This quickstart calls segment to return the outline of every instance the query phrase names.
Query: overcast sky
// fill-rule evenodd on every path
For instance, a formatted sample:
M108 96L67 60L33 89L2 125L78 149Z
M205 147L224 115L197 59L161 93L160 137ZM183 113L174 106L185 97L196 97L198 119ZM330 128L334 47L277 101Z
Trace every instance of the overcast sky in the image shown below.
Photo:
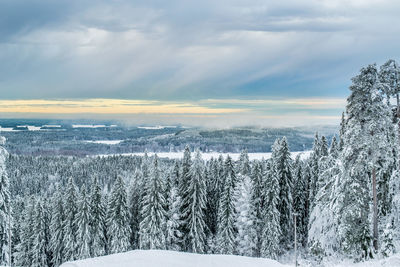
M91 115L118 117L116 111L123 108L125 99L137 107L121 113L125 119L142 113L152 114L154 123L165 121L165 116L178 122L182 116L204 116L200 121L230 120L233 125L240 123L268 123L279 118L286 118L280 121L290 124L290 116L297 123L336 122L344 107L350 80L362 66L375 62L382 65L388 58L399 59L400 51L400 1L378 0L230 0L204 0L200 1L178 0L160 1L90 0L1 0L0 5L0 100L0 113L8 117L34 116L28 110L40 117L76 114L76 117ZM108 106L103 110L98 106L92 110L83 107L106 102ZM32 100L23 109L20 102L13 100ZM74 106L58 102L63 100L74 101ZM70 110L55 110L61 105ZM103 99L115 99L108 102Z

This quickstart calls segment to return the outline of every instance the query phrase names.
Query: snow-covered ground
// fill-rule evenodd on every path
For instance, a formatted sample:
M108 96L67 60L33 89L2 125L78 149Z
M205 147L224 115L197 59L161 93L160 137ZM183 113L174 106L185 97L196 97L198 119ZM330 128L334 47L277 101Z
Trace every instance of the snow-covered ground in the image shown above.
M66 263L62 264L61 267L278 267L289 266L281 264L276 261L268 259L255 258L227 255L207 255L186 253L169 251L143 250L136 250L134 251L95 258Z
M203 160L209 160L212 158L218 158L221 154L225 159L228 155L234 160L238 160L240 156L240 153L226 153L212 152L208 152L206 153L202 153L202 156ZM157 154L158 157L162 158L179 159L183 158L183 152L157 152L159 153L148 152L147 154L150 156ZM268 152L269 153L248 153L249 159L250 160L255 160L268 159L271 157L272 153ZM293 159L298 155L300 155L301 159L303 159L308 158L311 152L312 151L303 151L301 152L292 152L291 155ZM120 154L118 155L127 156L144 156L144 153L140 152L141 153L126 153ZM103 156L113 156L111 155L100 155Z
M160 126L142 126L136 127L139 129L154 130L159 130L167 128L177 128L177 126L164 126L158 125Z
M100 140L92 141L88 140L90 141L86 141L84 142L90 143L101 144L112 145L116 145L122 142L124 140Z
M136 250L128 252L116 254L102 257L94 258L72 262L64 263L59 267L277 267L294 266L294 264L286 265L270 259L256 258L228 255L205 255L170 251L152 250ZM400 267L400 254L396 255L388 258L357 263L353 263L349 260L338 263L323 262L322 266L327 267ZM305 264L300 261L300 266L314 266L311 264Z
M110 126L104 125L100 125L84 124L74 124L73 123L72 128L104 128L113 127L117 127L117 125L108 125Z

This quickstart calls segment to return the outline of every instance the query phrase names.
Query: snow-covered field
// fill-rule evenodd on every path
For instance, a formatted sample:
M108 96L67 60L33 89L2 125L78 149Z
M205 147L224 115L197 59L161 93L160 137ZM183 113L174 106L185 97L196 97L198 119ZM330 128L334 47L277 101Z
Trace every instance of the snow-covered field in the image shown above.
M139 129L154 130L159 130L167 128L177 128L177 126L164 126L158 125L160 126L142 126L136 127Z
M218 158L221 154L225 159L228 155L234 160L238 160L240 156L240 153L226 153L212 152L208 152L206 153L202 153L202 156L203 160L209 160L212 158ZM159 153L148 152L147 154L150 156L157 154L158 157L163 158L178 159L182 159L183 157L183 152L157 152ZM268 152L269 153L248 153L249 159L250 160L255 160L268 159L271 157L272 153ZM301 159L303 159L308 158L311 152L312 151L302 151L300 152L292 152L291 155L293 159L298 155L300 155ZM140 152L141 153L128 153L120 154L118 155L127 156L144 156L144 153ZM111 155L100 155L103 156L113 156Z
M207 255L186 253L169 251L143 250L136 250L134 251L95 258L66 263L62 264L61 267L278 267L289 266L281 264L276 261L268 259L255 258L227 255Z
M286 265L270 259L256 258L228 255L205 255L170 251L152 250L137 250L123 253L101 257L65 263L60 267L277 267L294 266L294 264ZM373 260L357 263L353 263L349 260L342 263L322 263L326 267L400 267L400 253L389 258L377 260ZM314 266L309 264L304 265L300 260L300 266Z
M117 127L117 125L108 125L110 126L104 125L100 125L84 124L74 124L73 123L72 128L102 128Z
M102 140L90 141L90 140L85 142L90 143L101 144L112 145L116 145L122 142L124 140Z

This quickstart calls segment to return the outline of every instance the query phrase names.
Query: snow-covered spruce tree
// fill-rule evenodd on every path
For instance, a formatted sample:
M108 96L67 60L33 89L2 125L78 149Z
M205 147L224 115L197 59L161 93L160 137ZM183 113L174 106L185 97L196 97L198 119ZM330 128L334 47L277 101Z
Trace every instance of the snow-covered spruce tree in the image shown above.
M190 149L188 146L186 146L184 152L183 158L181 164L181 168L179 180L178 184L178 193L181 200L180 211L182 215L181 220L182 218L181 231L183 236L182 245L182 251L188 251L190 246L188 238L189 232L190 231L188 222L189 218L186 215L186 211L190 205L190 197L188 194L188 189L190 179L191 181L190 174L190 170L192 163Z
M340 125L339 138L338 150L341 151L343 150L344 144L344 136L346 128L346 121L345 114L343 111L342 114L341 121Z
M274 173L279 179L279 187L280 191L279 196L280 200L278 203L278 208L280 215L280 224L282 233L281 238L281 249L290 249L292 245L293 237L293 220L292 213L293 209L292 204L293 204L292 197L293 180L292 175L292 160L290 154L289 147L287 141L284 136L281 140L277 139L273 146L272 158Z
M265 191L265 181L264 177L267 176L266 172L270 171L267 169L264 170L262 163L259 161L255 161L252 167L251 174L251 178L253 187L253 191L251 197L251 202L255 210L254 213L255 218L254 219L254 227L256 232L255 243L255 247L253 252L253 256L257 257L261 257L261 248L263 229L264 225L263 210L265 206L265 199L266 197L264 193Z
M8 176L6 169L6 160L8 153L5 148L1 146L5 144L5 138L0 135L0 240L1 254L0 265L6 265L10 264L11 259L10 250L10 244L11 235L10 237L11 229L11 221L12 223L11 213L9 181Z
M52 264L57 267L63 263L64 255L64 244L63 240L64 232L64 226L65 216L64 211L63 200L60 187L57 187L56 191L52 198L52 213L50 225L50 241L49 248L52 254Z
M320 173L320 187L316 195L314 204L309 217L308 245L311 253L319 259L320 259L326 255L330 255L336 252L339 247L337 236L337 231L338 221L335 219L338 214L336 188L339 186L341 173L340 168L341 164L337 157L333 154L331 154L327 157L321 157L322 162L321 167L324 171Z
M235 251L235 237L237 231L235 225L235 220L237 217L235 208L234 203L236 183L236 176L233 165L232 160L228 154L225 164L225 176L224 189L221 195L219 206L219 210L218 217L219 217L218 226L217 241L219 249L219 253L224 254L233 254Z
M109 253L115 253L126 252L131 248L130 244L130 240L131 230L129 224L129 212L127 204L127 195L126 191L125 184L121 176L117 176L116 180L113 187L111 194L109 198L108 205L107 231L109 240Z
M246 149L242 151L240 155L238 167L239 167L238 170L239 174L243 175L244 176L249 176L250 174L250 165L248 153L247 149Z
M309 161L310 171L310 183L309 187L310 193L309 192L310 197L309 204L310 202L310 207L313 207L314 203L314 199L317 193L318 189L317 190L318 184L319 170L320 150L321 152L320 145L320 140L318 134L319 133L316 133L314 141L313 148L312 152L308 160Z
M21 241L17 246L17 250L15 256L15 264L18 266L30 266L33 260L33 236L34 228L31 226L34 225L35 211L35 201L34 197L25 197L26 201L26 205L23 216L21 227L20 237Z
M72 178L70 178L67 185L66 192L64 198L64 207L65 215L64 232L63 230L64 236L64 261L71 261L77 259L77 243L76 236L78 227L76 224L76 218L78 210L77 203L77 191L74 182Z
M144 185L143 174L140 170L136 170L130 185L129 188L129 206L130 216L131 238L131 243L133 248L135 249L139 248L139 226L142 219L141 214L142 204L142 200L145 195Z
M329 155L334 158L338 158L339 154L339 149L336 136L335 134L332 138L332 139L329 151Z
M95 257L105 255L106 251L106 242L105 233L106 223L105 218L106 218L104 205L100 186L98 182L97 178L94 178L92 185L89 199L90 219L90 239L91 245L90 250L90 254Z
M307 242L309 211L308 202L309 196L307 176L304 176L303 163L300 158L300 155L297 155L295 161L293 165L293 186L294 184L293 193L293 208L297 215L297 226L298 240L299 244L305 246Z
M328 156L328 144L327 140L325 136L322 136L320 142L320 150L319 154L321 157Z
M280 182L279 177L276 172L273 161L269 160L267 163L267 168L264 191L265 197L265 202L262 211L263 227L262 229L261 256L266 258L277 259L277 258L281 251L281 247L280 246L282 237L281 224L281 215L279 210L280 194ZM276 140L274 146L274 150L278 148L279 144L279 140Z
M257 234L256 224L256 209L253 202L254 198L253 196L254 192L254 189L251 178L247 175L242 175L242 179L238 185L236 194L235 209L236 207L237 216L236 223L237 233L236 237L237 251L238 254L244 256L253 256L254 252L256 248Z
M207 189L205 220L207 232L207 241L208 253L216 253L216 242L215 237L217 232L218 218L218 209L220 197L222 183L222 179L220 176L220 171L218 161L212 158L208 163L208 169L206 173L205 181Z
M36 267L40 267L47 266L50 262L49 248L48 217L46 210L43 203L41 199L38 199L36 206L36 210L34 218L32 242L32 263L28 266Z
M237 233L236 239L237 251L239 255L251 256L255 253L257 241L256 209L253 200L255 199L253 182L249 175L251 175L250 164L247 149L241 152L238 164L238 183L235 202L235 206L237 213L236 223Z
M179 251L181 246L182 233L180 231L181 221L180 206L181 202L178 194L176 186L172 185L170 188L168 199L168 209L167 213L166 234L166 248L169 250Z
M389 155L387 133L392 129L390 111L384 100L379 87L378 72L375 65L369 65L368 67L361 69L361 73L352 79L353 83L350 88L351 92L346 109L347 117L347 121L346 130L344 136L344 146L342 156L344 173L342 173L341 185L337 193L340 197L339 201L340 205L340 215L339 233L341 244L345 253L358 258L365 258L371 256L371 242L373 238L370 230L372 222L370 221L371 187L372 180L379 169L384 169L390 163L392 159Z
M188 182L188 186L186 195L189 199L185 199L184 202L190 204L184 211L184 216L187 220L186 222L189 230L187 238L188 242L188 251L196 253L204 253L205 249L206 239L205 233L206 229L205 222L206 194L206 186L204 176L204 165L203 161L201 157L200 151L197 150L194 160L189 172L190 173Z
M20 237L22 224L23 222L23 218L25 206L25 200L23 197L19 196L15 196L11 203L11 209L13 221L12 224L12 236L11 234L12 240L11 242L12 246L12 263L14 263L15 264L18 251L17 249L18 245L22 242Z
M143 199L143 203L141 215L143 219L140 223L140 249L166 249L166 242L164 230L165 229L166 217L165 205L166 201L164 197L164 185L162 179L157 155L155 154L148 182L145 185L145 195Z
M91 215L90 202L89 197L84 186L81 191L80 197L78 203L78 212L76 217L77 233L77 259L84 259L89 258L93 256L91 252L92 242L92 238L90 230L91 220Z

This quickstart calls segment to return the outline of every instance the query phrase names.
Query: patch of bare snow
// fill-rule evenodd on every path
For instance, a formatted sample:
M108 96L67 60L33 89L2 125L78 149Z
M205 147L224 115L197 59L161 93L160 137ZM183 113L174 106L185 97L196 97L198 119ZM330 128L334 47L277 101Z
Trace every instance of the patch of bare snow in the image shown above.
M116 254L107 256L71 262L62 264L60 267L283 267L289 265L284 265L276 261L270 259L256 258L228 255L214 255L196 254L170 251L154 250L135 250L129 252Z

